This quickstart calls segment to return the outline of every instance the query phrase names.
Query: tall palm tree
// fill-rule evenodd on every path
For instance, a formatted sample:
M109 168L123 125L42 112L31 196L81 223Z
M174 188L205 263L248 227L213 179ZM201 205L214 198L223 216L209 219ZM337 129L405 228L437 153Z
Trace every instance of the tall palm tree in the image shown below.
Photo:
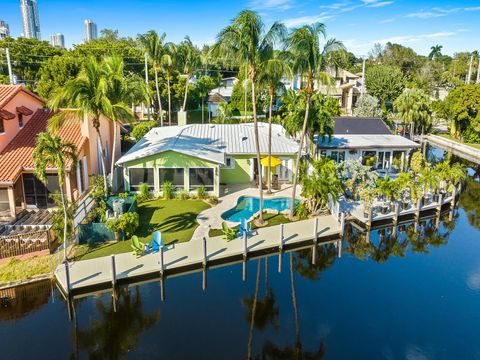
M63 187L65 183L66 173L66 168L75 169L77 163L76 148L74 144L62 140L59 136L53 135L43 132L37 135L36 146L33 155L35 174L44 184L47 184L47 168L52 167L56 168L58 176L58 180L62 205L63 205L64 219L63 244L64 244L64 258L67 259L67 254L66 250L67 246L68 216L67 202L65 196Z
M111 169L112 183L114 178L115 156L115 152L117 140L118 124L123 120L129 122L134 121L134 114L127 104L132 103L141 98L145 98L146 96L144 87L139 82L134 79L127 79L124 75L124 63L122 57L109 57L104 60L103 66L108 85L108 93L107 95L112 105L112 114L111 119L114 125L114 135L112 145L112 154Z
M410 124L410 138L412 139L414 135L416 127L421 126L423 134L424 128L429 126L432 118L431 103L428 95L423 90L414 88L415 89L407 89L394 101L394 106L398 112L398 115L404 123Z
M436 44L438 45L431 46L431 51L428 56L430 59L434 61L437 58L441 56L443 56L442 55L441 51L443 47L444 46Z
M81 70L75 79L67 81L64 87L59 89L54 95L48 104L52 110L57 111L64 107L68 107L63 109L50 119L49 124L49 128L54 131L60 127L64 122L69 120L84 121L91 121L97 133L97 142L101 160L104 183L104 191L108 192L107 173L102 138L100 130L100 121L103 116L111 120L114 116L114 112L112 104L108 96L109 85L102 64L93 57L89 57L85 61Z
M161 59L161 64L163 72L164 71L167 82L168 102L168 118L169 126L171 126L171 87L170 85L173 75L174 68L176 60L177 52L177 48L175 44L169 42L165 44L165 51Z
M200 55L198 50L191 40L187 35L178 48L178 61L181 68L181 73L186 77L184 98L182 107L182 111L185 111L187 102L189 81L198 67L200 60Z
M279 22L275 22L267 32L264 32L264 24L261 18L256 12L249 10L243 10L239 14L228 26L221 30L217 37L217 44L216 44L222 57L231 59L234 58L243 66L247 69L247 76L250 81L254 126L255 142L257 157L260 209L259 223L263 224L263 182L261 168L261 159L258 130L256 102L256 85L260 64L264 62L272 52L275 44L282 39L285 32L285 26Z
M294 215L296 189L298 181L298 176L301 157L306 134L310 111L310 102L315 90L315 82L326 83L330 83L330 78L325 71L327 56L331 51L339 50L344 48L343 44L335 39L331 39L327 40L323 48L320 47L321 42L321 38L326 39L326 29L324 24L320 23L316 23L311 25L306 25L296 29L291 33L287 41L289 50L292 56L294 67L294 71L302 76L305 81L305 86L303 90L303 94L305 98L305 109L304 118L300 140L299 149L296 161L290 211L290 218Z
M271 150L272 128L272 123L273 101L276 96L278 90L284 87L281 80L285 77L293 78L293 73L287 59L286 53L278 51L272 51L271 56L260 65L259 76L259 82L267 88L269 99L269 115L268 122L269 120L268 141L268 166L267 171L268 193L272 193L271 184Z
M154 30L150 30L145 34L138 35L138 40L146 54L151 63L154 70L155 76L155 81L157 98L159 109L160 126L163 126L163 115L162 106L159 88L158 73L161 64L161 60L164 53L164 41L166 37L165 32L160 35Z

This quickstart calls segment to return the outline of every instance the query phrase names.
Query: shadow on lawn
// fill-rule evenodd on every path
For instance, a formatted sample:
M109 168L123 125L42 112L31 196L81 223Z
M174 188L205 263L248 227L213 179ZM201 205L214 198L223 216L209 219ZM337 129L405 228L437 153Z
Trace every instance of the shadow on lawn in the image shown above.
M157 225L158 229L164 232L176 232L193 228L197 225L196 219L198 214L193 212L187 212L181 214L173 215L165 219L165 221Z

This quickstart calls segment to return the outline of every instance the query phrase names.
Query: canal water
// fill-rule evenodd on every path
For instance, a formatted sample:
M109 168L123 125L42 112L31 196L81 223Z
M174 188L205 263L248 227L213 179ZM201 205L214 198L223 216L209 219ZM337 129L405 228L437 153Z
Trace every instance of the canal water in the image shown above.
M50 282L42 282L0 293L0 359L132 358L189 359L270 359L480 359L480 182L471 171L466 190L462 193L457 211L444 213L437 229L435 218L420 223L416 234L412 224L400 227L394 237L389 229L372 231L369 244L364 234L348 226L341 259L334 245L319 246L316 266L311 266L311 249L283 255L282 272L278 273L278 256L248 261L246 282L242 281L242 264L208 270L208 289L202 291L202 273L197 273L169 279L165 283L165 301L161 302L159 283L151 283L120 289L115 307L110 293L74 300L75 319L69 320L67 304Z

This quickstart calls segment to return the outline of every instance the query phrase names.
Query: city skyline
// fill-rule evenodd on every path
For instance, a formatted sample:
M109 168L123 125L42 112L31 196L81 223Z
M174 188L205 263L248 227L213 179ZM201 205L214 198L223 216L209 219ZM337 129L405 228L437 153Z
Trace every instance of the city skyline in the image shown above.
M43 31L50 34L62 32L67 40L66 47L82 43L85 37L83 26L85 19L94 18L99 31L104 28L118 30L120 35L134 37L151 29L161 32L166 32L168 41L179 42L188 34L194 43L198 45L214 43L218 31L242 9L249 8L258 11L268 26L276 20L282 21L290 28L317 21L326 23L329 36L341 40L349 50L358 55L366 55L375 43L395 42L407 46L424 55L428 54L432 45L439 44L443 45L443 53L452 55L454 52L475 50L478 26L476 19L480 11L480 0L471 1L459 0L453 5L448 0L402 0L389 1L381 0L337 0L332 3L327 1L273 0L245 0L224 6L219 6L217 2L203 0L176 2L168 0L160 4L151 0L139 0L134 4L121 0L115 2L108 0L97 2L73 0L66 3L60 3L47 0L39 0L38 4ZM21 18L19 13L18 0L2 0L3 19L9 24L11 36L18 37L21 33Z
M26 38L35 38L41 40L40 18L39 15L37 0L20 0L20 9L22 21L22 36Z
M0 20L0 39L2 39L10 36L9 27L8 23L1 19Z
M87 18L84 22L84 41L87 42L98 38L97 24L93 21Z
M62 48L66 47L65 46L65 42L64 35L61 33L55 33L50 36L50 42L53 47Z

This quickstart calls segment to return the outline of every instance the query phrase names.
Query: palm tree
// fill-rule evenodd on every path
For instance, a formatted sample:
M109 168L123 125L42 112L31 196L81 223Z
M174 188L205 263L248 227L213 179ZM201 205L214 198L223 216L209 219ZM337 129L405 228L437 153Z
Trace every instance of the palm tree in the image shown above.
M421 125L423 135L424 128L430 125L432 117L431 106L431 102L427 94L423 90L414 88L415 89L407 89L395 100L394 105L401 120L405 123L410 124L410 138L413 138L416 126Z
M178 48L178 59L181 70L186 79L185 86L185 90L183 104L181 110L185 112L187 102L189 81L193 75L196 70L200 60L199 51L187 35Z
M272 127L272 122L273 100L278 90L284 87L281 80L286 76L291 78L293 75L292 71L286 59L286 54L279 51L272 51L271 57L260 65L259 78L259 82L267 88L269 99L269 115L268 146L268 167L267 171L268 193L272 193L271 184L271 149Z
M54 131L60 127L64 122L69 120L84 121L92 121L92 125L96 129L98 148L101 154L101 166L103 174L105 192L108 192L107 177L107 168L105 163L105 159L102 139L100 129L100 120L103 116L111 120L114 116L114 112L112 104L108 96L109 85L102 64L97 61L94 57L89 57L85 61L81 70L75 79L67 81L64 87L59 89L54 95L47 105L54 111L58 111L62 107L68 107L67 109L63 109L50 119L49 124L50 130Z
M239 63L247 69L247 76L250 81L254 124L254 130L258 169L260 210L259 223L263 224L263 185L262 172L260 168L261 159L258 130L256 102L256 92L255 88L260 66L273 50L275 43L282 39L285 32L285 26L279 22L275 22L267 32L264 32L264 24L258 14L250 10L243 10L239 14L232 22L229 26L225 27L218 35L218 40L216 45L222 57L227 58L236 58Z
M431 46L431 51L428 56L430 59L434 61L437 58L441 56L443 56L442 55L441 51L443 47L444 46L436 44L438 45Z
M311 98L314 92L315 81L329 83L329 77L324 71L326 63L326 56L332 51L339 50L344 48L342 43L334 39L328 40L322 50L320 47L320 37L325 38L326 32L324 23L315 23L315 24L303 26L293 31L288 39L289 52L291 53L295 71L300 74L306 81L303 93L305 100L305 111L301 137L296 161L290 211L290 218L294 215L296 188L298 180L299 167L309 118Z
M168 101L168 118L169 126L171 126L171 88L170 84L172 79L177 53L177 48L175 44L170 42L165 44L165 51L161 59L161 65L164 72L166 76L167 83Z
M124 77L124 63L122 57L110 57L105 59L103 64L105 75L108 80L108 92L107 96L111 102L112 106L112 114L111 119L114 125L114 135L112 145L112 153L111 170L112 182L114 178L115 153L117 138L118 123L122 120L129 121L129 122L134 120L134 114L127 104L132 103L141 98L145 98L146 96L144 88L138 80L132 79L128 79Z
M138 35L138 40L150 61L154 70L155 76L155 81L157 98L159 109L160 126L163 126L163 114L160 93L159 89L158 72L163 54L164 54L164 47L163 43L167 34L163 33L160 36L155 30L151 30L145 34Z
M67 254L66 250L67 246L68 216L67 202L65 196L63 187L65 183L66 173L66 168L75 169L77 163L76 148L74 144L64 141L58 136L49 134L45 131L37 135L36 146L33 155L35 174L44 184L47 184L47 168L53 167L57 170L61 201L63 206L64 220L63 242L64 248L64 258L67 259Z

